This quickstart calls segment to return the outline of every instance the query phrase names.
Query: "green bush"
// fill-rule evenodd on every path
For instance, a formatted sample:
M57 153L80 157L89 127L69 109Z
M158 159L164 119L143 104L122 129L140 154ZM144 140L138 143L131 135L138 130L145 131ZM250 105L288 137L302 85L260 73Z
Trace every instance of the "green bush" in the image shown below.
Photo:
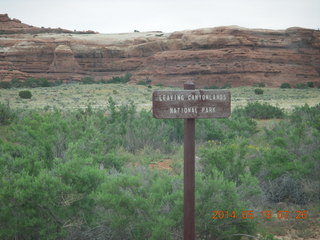
M315 87L314 82L307 82L307 86L310 88L314 88Z
M245 167L247 164L244 158L247 150L246 146L246 142L239 142L239 145L232 142L228 144L218 144L209 142L208 147L201 150L201 164L204 169L204 173L209 176L214 168L224 173L224 175L227 179L236 183L240 181L239 179L240 175L245 173Z
M25 81L24 85L26 86L24 87L28 87L33 88L38 87L40 86L39 81L38 79L32 78L27 78Z
M0 125L5 125L10 124L15 117L16 115L11 109L8 104L4 104L0 103Z
M17 88L23 87L23 82L21 80L17 79L12 79L11 82L12 87Z
M27 87L33 88L40 87L50 87L51 85L48 81L47 79L43 78L35 79L37 78L27 78L23 84L22 85L22 86Z
M106 81L106 83L124 83L122 84L129 82L132 75L133 74L127 73L123 76L118 76L112 77L112 79Z
M225 89L232 88L231 84L229 83L224 84L221 88L221 89Z
M93 78L91 77L85 77L81 79L82 84L94 84L95 82Z
M198 173L196 176L196 229L197 235L199 239L241 239L232 235L237 234L253 234L255 231L255 224L254 220L246 219L246 220L238 218L237 219L231 218L213 219L213 211L227 211L230 213L234 211L239 215L248 208L245 202L241 197L238 191L236 183L227 179L222 172L217 170L216 168L211 168L211 171L209 175ZM210 222L208 223L209 218Z
M143 80L141 80L137 82L137 85L142 85L146 86L148 84Z
M0 82L0 88L6 89L10 89L11 87L11 83L9 82Z
M235 115L236 114L242 114L246 116L251 118L262 119L281 118L283 118L285 115L283 110L279 108L266 103L262 104L258 102L253 102L255 103L250 103L243 108L238 108L234 110Z
M261 87L262 88L266 86L265 83L261 82L259 84L258 82L258 87Z
M149 85L150 87L150 85L152 81L152 80L147 77L146 79L138 81L137 84L138 85L145 85L143 86Z
M307 89L308 88L307 84L303 83L298 83L296 86L296 88L301 89Z
M26 90L22 91L20 91L19 94L20 98L27 99L31 99L32 95L32 93L30 91Z
M261 95L265 92L261 89L256 89L255 88L254 93L258 95Z
M306 104L306 105L300 107L296 107L290 116L290 121L296 125L312 126L319 131L320 131L320 104L318 104L312 107Z
M281 88L291 88L291 85L288 83L282 83L280 87Z

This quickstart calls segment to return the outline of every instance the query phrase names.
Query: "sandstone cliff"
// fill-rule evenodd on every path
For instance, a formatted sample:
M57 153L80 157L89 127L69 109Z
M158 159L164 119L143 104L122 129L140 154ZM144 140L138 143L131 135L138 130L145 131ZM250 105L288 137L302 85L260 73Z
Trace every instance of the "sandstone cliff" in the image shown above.
M315 82L319 87L320 83L320 31L300 28L291 28L284 30L277 30L247 29L234 26L203 29L170 33L157 32L117 34L82 34L71 32L66 30L46 32L42 29L23 24L19 20L11 19L6 15L0 15L0 81L9 81L14 78L24 79L30 77L42 77L52 80L76 81L86 76L90 76L97 80L106 79L124 74L129 71L132 75L132 83L149 77L153 84L160 83L173 86L182 86L183 81L193 79L198 87L229 84L233 86L248 85L263 82L268 86L278 87L282 82L288 82L293 85L304 82Z

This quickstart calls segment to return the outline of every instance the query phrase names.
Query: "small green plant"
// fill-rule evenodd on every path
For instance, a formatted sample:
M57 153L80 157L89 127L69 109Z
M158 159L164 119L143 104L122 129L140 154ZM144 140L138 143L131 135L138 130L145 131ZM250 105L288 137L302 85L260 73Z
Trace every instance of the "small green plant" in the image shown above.
M23 87L23 82L18 79L12 79L11 82L11 86L15 88Z
M229 83L224 84L221 88L221 89L225 89L232 88L231 84Z
M254 93L258 95L261 95L265 92L261 89L258 88L254 90Z
M15 113L10 109L9 104L4 104L0 103L0 125L5 125L10 124L13 119L14 119L15 115Z
M145 79L138 82L137 81L137 85L145 85L143 86L150 85L152 81L152 80L147 77L146 79L145 77Z
M281 88L291 88L291 85L288 83L282 83L280 87Z
M129 82L132 75L133 74L127 73L123 76L117 76L113 77L109 80L105 81L107 83L124 83L122 84Z
M20 98L25 99L31 99L32 95L32 93L30 91L26 90L22 91L20 91L19 94Z
M307 89L308 86L304 83L298 83L296 86L296 88L301 89Z
M82 78L81 82L84 84L94 84L95 83L93 78L91 77L86 77Z
M137 85L145 85L143 86L147 85L145 81L143 80L141 80L137 82Z
M307 82L307 86L310 88L314 88L315 87L314 82Z
M11 86L10 82L0 82L0 88L7 89L11 88Z
M161 83L157 83L156 85L155 83L155 86L159 87L163 87L165 86Z
M260 82L258 85L258 87L262 88L266 86L264 82Z

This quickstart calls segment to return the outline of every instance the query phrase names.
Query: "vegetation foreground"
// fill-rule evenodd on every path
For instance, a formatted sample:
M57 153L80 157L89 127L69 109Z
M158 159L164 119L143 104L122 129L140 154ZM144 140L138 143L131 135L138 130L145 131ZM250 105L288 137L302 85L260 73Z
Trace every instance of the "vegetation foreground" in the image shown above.
M161 239L168 240L182 239L183 199L182 150L183 120L158 120L153 118L151 113L129 101L116 104L117 93L112 92L116 98L109 98L105 109L88 107L76 110L69 110L47 107L35 110L12 109L4 100L0 105L0 239L109 239L120 240ZM279 226L286 223L299 229L304 224L319 221L320 121L320 105L311 106L305 105L292 109L289 114L279 108L265 103L252 102L235 108L230 119L197 119L196 134L197 147L196 168L196 225L197 239L244 239L254 236L260 239L275 239L273 235L284 234ZM316 237L317 233L302 229L299 233L301 238ZM156 168L162 162L168 163L167 169L163 170ZM295 214L285 218L284 211L291 211ZM254 119L274 119L267 122Z

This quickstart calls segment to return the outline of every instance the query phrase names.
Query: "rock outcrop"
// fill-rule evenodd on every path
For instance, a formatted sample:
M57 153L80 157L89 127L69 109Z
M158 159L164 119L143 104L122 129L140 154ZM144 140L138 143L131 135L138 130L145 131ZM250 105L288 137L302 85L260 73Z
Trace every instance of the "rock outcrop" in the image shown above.
M74 81L89 76L97 80L109 79L113 76L123 75L127 72L132 73L132 83L147 78L151 79L153 84L159 83L172 86L182 86L183 81L193 79L198 87L215 85L220 86L227 84L234 86L248 85L263 82L268 86L275 87L286 81L293 85L304 82L312 82L320 86L320 31L300 28L291 28L284 30L276 30L248 29L235 26L202 29L169 33L156 32L119 34L82 34L70 32L42 32L41 28L36 28L11 19L6 15L0 15L0 81L9 81L14 78L42 77L52 80Z

